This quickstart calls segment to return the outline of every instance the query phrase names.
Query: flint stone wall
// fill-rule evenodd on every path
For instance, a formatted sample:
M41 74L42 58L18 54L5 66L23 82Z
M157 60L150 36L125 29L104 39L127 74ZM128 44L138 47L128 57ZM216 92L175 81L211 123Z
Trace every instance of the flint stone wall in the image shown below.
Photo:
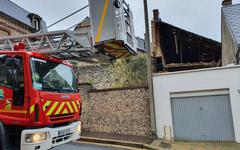
M116 77L114 77L111 71L113 66L111 63L105 63L103 64L97 64L93 65L79 66L77 67L78 71L78 83L82 84L89 83L94 86L93 87L93 88L100 89L112 88L114 83L116 82Z
M91 90L86 93L82 93L83 101L83 110L82 114L83 132L111 133L116 134L121 134L139 136L151 136L150 125L150 119L149 100L148 91L147 87L128 87L130 88L113 89L95 90ZM89 85L83 85L79 88L89 88Z

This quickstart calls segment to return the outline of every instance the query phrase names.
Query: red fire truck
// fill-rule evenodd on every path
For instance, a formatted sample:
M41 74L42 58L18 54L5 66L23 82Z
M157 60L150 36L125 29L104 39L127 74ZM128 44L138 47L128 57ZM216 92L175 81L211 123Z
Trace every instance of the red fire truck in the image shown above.
M32 150L46 150L58 145L63 144L67 142L76 140L80 138L81 128L81 122L79 121L81 114L81 97L78 91L76 74L74 74L73 67L65 58L52 55L62 55L51 48L51 52L47 51L30 50L29 46L22 43L16 44L9 44L11 48L8 49L5 42L5 49L0 50L0 131L0 142L2 150L11 149ZM37 47L42 50L46 45L41 46ZM36 43L36 38L35 38L32 44Z

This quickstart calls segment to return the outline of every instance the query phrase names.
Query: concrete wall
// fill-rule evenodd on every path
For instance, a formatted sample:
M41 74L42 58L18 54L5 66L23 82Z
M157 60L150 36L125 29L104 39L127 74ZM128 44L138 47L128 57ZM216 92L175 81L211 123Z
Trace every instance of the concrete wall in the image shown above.
M96 90L92 90L84 94L84 91L82 91L83 99L82 125L83 132L94 132L119 134L141 136L151 136L150 127L150 115L149 104L148 91L146 87L129 87L131 88L114 89ZM84 89L89 89L89 85L81 85L80 87Z
M10 32L10 35L14 36L24 34L31 33L31 30L26 26L10 18L0 14L0 29L7 30L5 31Z
M205 69L181 72L160 74L156 74L153 76L154 88L155 106L156 114L157 130L157 134L159 138L164 138L164 126L168 126L173 127L172 118L170 99L170 93L178 93L194 92L205 96L206 92L219 91L219 89L225 89L229 90L231 100L231 104L233 117L234 129L236 138L236 142L240 142L240 118L239 120L240 112L240 92L239 94L240 88L240 66L231 66L233 67L228 67L209 69ZM175 135L172 133L172 138Z

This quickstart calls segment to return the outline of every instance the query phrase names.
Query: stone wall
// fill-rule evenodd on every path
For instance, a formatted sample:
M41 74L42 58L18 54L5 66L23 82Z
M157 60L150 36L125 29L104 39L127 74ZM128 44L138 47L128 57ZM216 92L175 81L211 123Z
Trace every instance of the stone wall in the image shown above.
M79 91L83 100L88 101L86 100L90 97L89 96L88 92L93 89L92 85L88 83L83 83L82 85L81 83L77 86L79 86Z
M82 84L89 83L93 85L93 88L99 89L112 88L114 83L115 83L116 77L114 77L111 71L113 66L111 63L103 63L105 64L100 64L80 66L76 67L78 68L78 75L79 83Z
M10 18L0 14L0 28L4 30L5 30L11 34L9 35L15 36L23 34L31 33L32 32L29 27L26 27L28 26L22 24L22 23L16 21Z
M132 87L128 88L116 89L94 90L90 90L87 94L82 91L83 99L83 110L82 114L83 132L111 133L116 134L121 134L139 136L151 136L150 125L150 115L149 104L148 89L145 87ZM87 85L83 85L81 88L87 89L86 88Z

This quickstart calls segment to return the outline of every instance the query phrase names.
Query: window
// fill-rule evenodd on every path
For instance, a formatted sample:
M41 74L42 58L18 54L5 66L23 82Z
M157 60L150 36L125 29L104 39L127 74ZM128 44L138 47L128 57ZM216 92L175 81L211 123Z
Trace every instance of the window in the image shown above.
M24 104L24 100L25 94L24 89L25 91L24 84L24 78L23 63L23 59L21 56L15 55L17 56L0 55L0 86L4 86L13 90L13 105L16 106L23 106Z
M0 55L0 69L1 67L0 72L0 86L7 86L11 87L10 79L9 79L7 74L9 69L11 68L5 64L7 63L5 63L6 61L7 56L5 55Z
M14 80L16 83L14 84L16 84L23 88L24 86L24 82L23 65L23 61L21 56L16 56L12 57L5 55L0 55L0 85L3 86L12 87L14 83L13 84Z
M11 33L7 31L0 28L0 37L7 36L11 35L9 34Z
M34 29L38 31L42 29L41 24L42 19L39 15L32 13L31 13L27 16L29 17L31 21L31 25Z
M38 90L62 93L76 93L78 92L77 87L77 79L74 73L72 68L66 65L61 64L37 58L31 58L31 69L32 73L33 87Z
M33 25L36 30L40 30L40 25L38 20L37 19L33 19Z

